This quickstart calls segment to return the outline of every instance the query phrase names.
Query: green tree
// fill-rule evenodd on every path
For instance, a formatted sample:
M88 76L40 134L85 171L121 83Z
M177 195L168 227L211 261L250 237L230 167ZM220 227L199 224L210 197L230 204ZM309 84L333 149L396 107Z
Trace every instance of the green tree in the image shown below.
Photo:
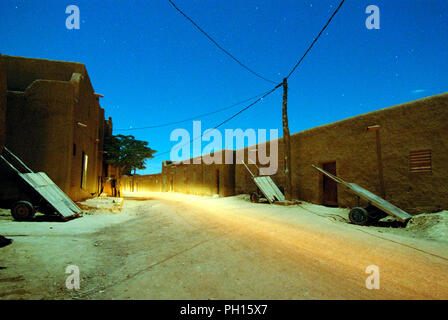
M108 164L110 164L120 169L120 173L128 175L135 174L136 169L146 169L145 160L153 158L153 154L157 152L149 147L148 146L148 142L144 141L136 140L134 136L130 135L127 136L123 135L114 135L105 138L104 151L105 149L105 158Z

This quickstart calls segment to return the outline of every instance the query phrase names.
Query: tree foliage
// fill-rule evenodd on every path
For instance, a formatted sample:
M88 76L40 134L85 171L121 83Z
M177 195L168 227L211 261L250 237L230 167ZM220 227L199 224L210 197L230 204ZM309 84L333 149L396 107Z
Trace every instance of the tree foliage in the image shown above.
M153 155L156 151L148 147L148 142L144 141L136 140L134 136L130 135L127 136L123 135L114 135L105 138L105 143L104 147L105 153L105 158L108 164L110 164L120 169L122 174L130 175L134 171L137 169L146 169L145 160L153 158Z

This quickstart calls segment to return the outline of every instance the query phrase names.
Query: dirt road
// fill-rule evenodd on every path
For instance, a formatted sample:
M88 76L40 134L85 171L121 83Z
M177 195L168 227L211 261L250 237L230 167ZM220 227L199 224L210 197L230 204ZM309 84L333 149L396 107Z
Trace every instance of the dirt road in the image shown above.
M222 198L218 199L168 193L142 194L142 199L126 199L120 213L89 215L66 223L48 222L35 222L17 223L4 216L0 220L0 233L14 239L14 244L0 249L0 299L289 299L448 299L448 242L419 239L405 230L373 227L360 227L347 224L344 220L345 209L327 209L307 204L300 206L283 206L251 203L241 197ZM81 290L71 291L65 288L65 267L74 264L80 268ZM380 273L380 289L366 289L366 267L377 265Z

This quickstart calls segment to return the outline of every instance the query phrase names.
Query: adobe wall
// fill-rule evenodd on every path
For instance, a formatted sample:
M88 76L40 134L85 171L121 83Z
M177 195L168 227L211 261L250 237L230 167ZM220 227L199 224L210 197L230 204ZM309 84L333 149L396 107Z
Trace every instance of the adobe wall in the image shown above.
M98 143L95 141L98 139L100 123L100 110L89 81L87 74L83 74L82 80L72 79L72 83L74 84L78 93L73 112L73 124L74 138L73 142L76 146L76 153L73 153L72 159L73 163L71 175L72 194L78 199L88 198L92 193L98 193L99 180L97 164L98 158ZM81 188L82 166L83 151L88 156L87 171L87 183L85 189Z
M12 91L25 91L28 86L36 79L49 80L70 81L73 73L78 73L82 74L85 70L84 65L80 63L31 58L3 55L3 57L8 79L8 89Z
M368 126L380 125L380 131L386 195L386 199L399 207L412 213L434 211L448 208L448 117L448 94L442 94L362 115L295 134L291 136L292 152L293 182L295 198L320 204L322 200L322 178L311 165L320 165L325 162L336 161L337 175L347 181L355 183L379 195L380 189L378 173L375 132L366 131ZM432 150L432 172L411 173L409 166L409 152L426 149ZM338 201L340 206L356 206L356 198L342 187L338 187Z
M72 121L73 106L73 89L70 83L59 81L36 80L23 92L8 91L8 101L6 115L6 125L7 146L17 155L34 171L42 171L47 173L63 191L70 192L70 186L69 180L71 163L71 149L66 146L72 145L73 138Z
M8 56L3 56L7 75L8 94L7 111L8 132L7 137L7 145L28 163L34 171L46 171L64 191L75 201L90 197L101 191L102 161L102 143L100 134L104 133L104 111L100 108L98 98L94 93L85 65L78 63L66 62ZM81 189L82 161L83 151L88 157L86 187Z
M336 162L337 175L349 182L354 182L380 196L375 132L365 130L368 126L380 125L380 130L386 198L394 204L411 213L435 211L448 208L448 164L448 94L442 94L373 112L294 134L291 137L292 176L293 198L323 205L323 177L310 165L314 164L320 166L327 162ZM409 152L426 149L432 150L432 172L423 173L411 173L409 166ZM237 194L254 192L256 188L244 166L236 165L235 189ZM357 198L339 185L337 190L339 206L352 207L357 205ZM272 178L280 187L284 186L283 138L278 141L279 155L279 170ZM254 165L248 165L253 172L258 171ZM245 148L245 158L247 164L247 148Z
M323 205L323 177L312 165L322 166L326 162L336 162L336 175L348 182L353 182L376 194L381 196L378 169L376 137L375 132L366 130L370 126L379 125L382 151L383 173L387 200L412 214L448 209L448 93L446 93L391 107L297 133L291 136L291 154L293 198ZM172 191L202 195L216 195L218 176L220 181L220 195L225 196L256 191L256 187L247 169L240 163L233 165L207 165L202 162L198 164L179 164L163 165L161 179L140 175L139 181L148 180L148 190ZM431 150L431 172L410 172L410 151ZM278 138L278 150L279 158L277 174L271 176L280 188L285 186L283 140ZM337 202L340 207L352 207L357 205L357 197L339 185L337 189ZM254 174L258 176L258 169L248 161L248 150L255 148L260 149L260 145L244 148L244 160ZM266 146L268 156L274 141L269 141ZM234 161L237 157L239 150L233 153ZM258 167L265 166L257 159Z
M137 175L133 177L131 176L121 176L121 191L134 192L132 191L139 192L158 192L162 191L162 174L155 174L151 175Z
M7 92L6 75L6 71L3 64L2 56L0 53L0 155L4 146L6 137L5 134L6 134L5 119L6 106Z
M205 164L211 162L206 159L212 155L207 155L194 159L189 159L190 163L188 164L183 163L167 165L163 165L162 170L162 191L170 191L198 195L206 195L211 196L217 194L221 197L235 195L235 169L234 165L225 163L226 158L233 159L234 155L234 151L225 150L216 152L213 156L221 159L221 164Z
M182 193L198 195L206 195L211 196L217 194L220 196L228 196L234 194L234 188L231 179L233 177L232 170L233 166L221 164L213 164L209 165L203 164L181 164L176 166L173 172L175 173L170 175L174 177L174 187L173 191Z

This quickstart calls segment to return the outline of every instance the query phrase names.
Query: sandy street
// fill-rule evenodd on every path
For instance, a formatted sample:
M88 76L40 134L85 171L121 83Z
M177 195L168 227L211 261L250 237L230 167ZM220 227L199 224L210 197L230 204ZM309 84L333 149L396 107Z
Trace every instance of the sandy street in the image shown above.
M65 223L48 221L42 218L32 222L14 222L5 209L0 214L0 234L15 240L12 244L0 249L0 299L430 299L448 299L448 239L445 232L431 232L438 237L433 238L417 225L404 228L360 227L346 223L347 210L323 207L305 203L300 205L286 206L250 203L245 196L222 198L203 197L168 193L129 194L120 207L113 210L91 209L82 217ZM66 277L65 270L68 265L77 265L80 271L81 287L77 292L65 288ZM380 273L380 289L366 289L366 267L377 265Z

